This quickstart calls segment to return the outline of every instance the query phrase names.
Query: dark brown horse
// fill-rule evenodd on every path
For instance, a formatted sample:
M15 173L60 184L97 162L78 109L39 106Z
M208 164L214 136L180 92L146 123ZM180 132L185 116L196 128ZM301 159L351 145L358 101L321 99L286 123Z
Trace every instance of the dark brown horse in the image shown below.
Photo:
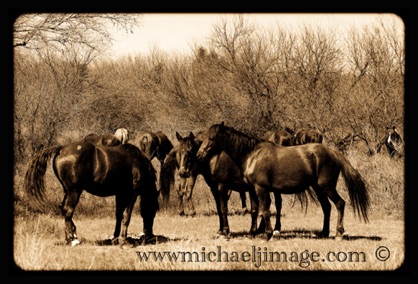
M183 137L178 133L175 134L179 142L172 150L165 161L162 171L161 180L161 192L165 199L168 199L170 191L173 187L174 183L174 175L176 168L180 178L180 184L178 190L180 201L179 212L184 214L183 199L184 196L194 212L193 202L191 200L192 193L197 176L201 174L209 187L215 200L220 226L218 234L226 236L229 232L229 228L227 216L228 210L227 203L230 197L231 192L235 191L239 192L241 198L242 212L246 213L248 210L246 206L246 196L245 194L248 190L248 186L243 180L240 170L233 162L226 152L221 152L217 153L206 160L199 162L196 157L197 151L205 136L202 131L195 136L191 131L188 136Z
M161 165L164 163L164 160L170 151L173 147L173 145L169 139L165 134L160 131L155 132L148 131L141 133L137 139L137 144L139 148L143 151L146 157L150 160L156 157L159 161Z
M268 131L265 133L263 138L264 140L273 142L279 145L286 146L292 146L293 144L293 137L291 133L285 130L278 130L276 131Z
M280 200L276 209L281 211L281 194L294 194L312 188L320 202L324 215L322 231L319 237L329 237L329 229L331 206L329 199L335 204L338 212L336 231L336 239L341 239L344 231L343 222L345 202L336 191L336 187L340 172L346 183L346 187L355 213L361 217L367 222L368 218L369 198L365 183L359 173L342 154L318 143L311 143L298 146L283 147L270 142L264 142L222 124L214 124L209 129L208 135L199 148L197 156L200 160L204 159L210 152L222 150L226 152L241 169L244 175L244 181L250 185L250 198L252 205L252 222L250 232L254 234L257 232L257 218L259 210L265 225L265 232L269 239L272 235L279 235L281 227L280 218L276 219L276 224L273 232L270 220L270 208L271 200L269 192L273 192L276 200Z
M293 140L293 145L301 145L309 143L323 143L323 133L317 129L299 129L301 130L295 132Z
M132 210L138 196L140 196L140 213L143 219L143 230L146 240L153 236L153 228L154 218L158 209L158 196L155 171L151 163L136 146L128 143L117 147L109 147L101 145L96 145L85 141L81 141L62 146L50 147L38 153L29 164L25 177L25 188L31 197L31 200L40 202L45 201L44 184L44 177L48 162L52 156L52 164L54 172L64 191L64 198L60 207L65 220L65 240L72 245L77 245L79 241L76 234L76 227L72 220L74 211L83 190L100 197L116 196L116 223L113 242L122 244L126 242L128 228L130 221Z

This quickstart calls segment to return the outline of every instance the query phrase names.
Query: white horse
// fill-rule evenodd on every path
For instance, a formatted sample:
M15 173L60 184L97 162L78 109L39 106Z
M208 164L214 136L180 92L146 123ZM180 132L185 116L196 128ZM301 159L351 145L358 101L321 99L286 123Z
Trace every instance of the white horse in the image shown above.
M115 131L114 136L114 137L118 139L121 143L123 145L127 143L129 139L129 134L127 129L125 128L119 128Z

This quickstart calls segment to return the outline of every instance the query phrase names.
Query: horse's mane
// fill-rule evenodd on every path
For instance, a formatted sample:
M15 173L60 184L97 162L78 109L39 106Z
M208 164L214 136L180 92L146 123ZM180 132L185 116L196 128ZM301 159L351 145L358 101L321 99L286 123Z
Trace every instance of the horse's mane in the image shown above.
M237 130L231 127L226 126L222 124L216 124L211 126L208 133L217 133L218 137L218 143L221 143L221 147L225 149L229 149L228 153L234 160L238 160L242 161L255 147L259 143L263 141L258 138L247 134Z

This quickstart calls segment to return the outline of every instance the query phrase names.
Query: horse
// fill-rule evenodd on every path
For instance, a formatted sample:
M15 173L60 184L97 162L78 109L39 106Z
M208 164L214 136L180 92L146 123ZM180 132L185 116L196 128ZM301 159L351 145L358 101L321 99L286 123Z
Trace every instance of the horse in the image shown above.
M102 135L98 135L93 133L88 135L83 139L86 141L94 144L98 144L108 146L119 146L127 143L129 139L129 134L127 129L125 128L118 128L115 132L114 134L106 133Z
M119 128L115 131L114 135L121 143L122 145L127 143L129 139L129 133L127 129L125 128Z
M299 131L295 132L293 140L293 144L296 145L301 145L309 143L323 143L323 133L317 129L300 129Z
M335 204L338 212L335 238L341 241L344 231L343 222L345 202L336 191L336 187L339 176L342 174L353 208L354 213L361 218L364 222L368 222L369 198L365 182L360 174L342 154L320 143L310 143L302 145L285 147L250 136L231 127L226 126L222 123L212 125L208 130L208 135L199 148L197 158L202 161L212 151L225 151L242 170L244 181L250 185L251 215L251 223L250 234L257 234L257 219L259 210L265 225L265 234L267 238L279 236L281 228L280 217L276 219L275 227L273 232L270 220L270 206L271 200L269 192L273 192L276 202L276 209L281 212L281 194L294 194L312 188L322 208L324 217L322 230L318 236L322 238L329 237L329 233L331 205L328 198Z
M137 143L140 149L144 152L146 157L151 161L155 156L159 161L161 166L162 166L166 157L170 151L173 147L172 143L169 139L164 133L160 131L154 132L150 131L146 131L141 134L137 139Z
M393 128L387 127L387 133L385 136L377 146L376 148L376 152L379 153L381 149L382 145L385 145L388 151L390 158L402 157L404 154L404 142L401 136L397 131L395 126L391 127Z
M176 136L178 143L170 152L164 163L161 173L160 184L160 190L164 200L168 200L170 191L174 184L174 172L177 170L180 177L180 183L177 191L179 199L179 214L184 216L184 205L183 200L186 200L192 216L196 213L194 207L191 197L197 176L201 174L209 187L214 197L220 222L220 228L219 233L225 230L230 231L226 217L227 213L227 202L230 196L231 190L238 191L240 195L243 215L248 212L245 193L247 185L243 182L242 177L237 166L236 166L225 152L221 153L205 161L199 162L196 157L197 151L205 135L202 131L195 136L191 131L187 137L183 137L176 131Z
M276 131L268 131L264 134L263 139L269 141L273 142L279 145L286 146L292 146L293 144L293 137L291 133L285 130L278 130Z
M151 163L136 146L128 143L115 147L111 147L91 143L83 140L62 146L52 146L43 150L37 154L29 164L25 175L24 186L30 200L40 205L46 205L45 193L44 176L50 159L53 158L52 163L53 170L64 191L64 197L60 209L65 220L65 241L73 246L80 243L76 234L76 227L72 219L75 209L83 190L100 197L116 196L116 223L113 236L112 243L123 245L127 240L127 232L133 208L138 196L140 196L140 213L143 219L143 226L144 240L150 240L153 236L153 228L154 218L159 207L158 202L158 193L156 185L156 173Z
M276 131L267 131L262 138L263 140L272 142L280 146L293 146L294 141L293 132L290 128L286 127L285 129L280 129ZM317 203L317 201L314 194L311 190L306 190L308 191L303 191L299 193L295 194L296 199L298 199L303 209L304 206L307 211L308 203L309 199L315 203Z

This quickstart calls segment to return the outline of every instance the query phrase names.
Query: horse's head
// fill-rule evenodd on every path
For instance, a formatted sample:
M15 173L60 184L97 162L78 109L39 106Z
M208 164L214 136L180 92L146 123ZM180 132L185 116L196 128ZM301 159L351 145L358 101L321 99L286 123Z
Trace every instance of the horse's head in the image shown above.
M140 148L148 159L151 160L157 155L157 153L159 145L159 141L155 134L150 133L146 133L142 135L142 137L139 142Z
M404 154L404 142L401 136L397 131L395 125L391 128L387 127L388 135L387 133L387 138L385 142L385 144L388 149L389 153L392 158L396 156L403 156Z
M197 162L196 155L198 149L198 145L195 140L195 136L191 131L187 137L183 137L176 131L176 137L179 142L177 146L176 158L178 166L178 170L180 177L185 178L190 177L191 173Z
M197 159L202 160L217 148L218 144L218 133L224 129L224 122L219 123L221 124L215 124L210 127L206 134L206 136L203 140L201 144L197 153Z

